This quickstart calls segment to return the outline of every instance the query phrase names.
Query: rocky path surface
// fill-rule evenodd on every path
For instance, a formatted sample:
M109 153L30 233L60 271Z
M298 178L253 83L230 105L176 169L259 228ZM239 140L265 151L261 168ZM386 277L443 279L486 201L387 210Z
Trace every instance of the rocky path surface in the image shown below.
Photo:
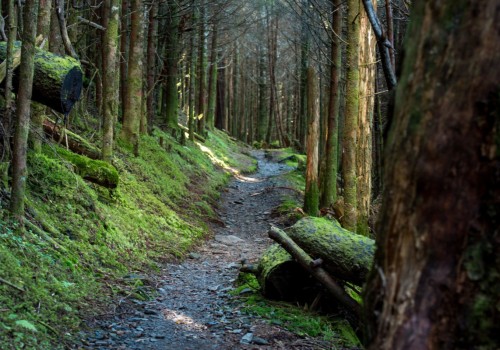
M251 176L244 176L234 179L222 195L218 213L224 225L214 228L215 238L208 241L181 264L167 264L164 268L158 291L159 296L153 301L144 302L136 301L132 314L118 315L97 323L98 329L86 335L82 342L82 349L171 349L175 350L194 349L198 350L211 349L322 349L327 348L316 341L303 339L276 326L271 326L259 317L247 315L240 310L243 305L241 299L228 293L233 288L242 259L256 260L260 254L271 242L266 232L273 221L270 211L280 204L281 194L279 189L271 189L277 185L277 176L290 170L287 166L268 160L263 152L254 152L258 161L258 172Z

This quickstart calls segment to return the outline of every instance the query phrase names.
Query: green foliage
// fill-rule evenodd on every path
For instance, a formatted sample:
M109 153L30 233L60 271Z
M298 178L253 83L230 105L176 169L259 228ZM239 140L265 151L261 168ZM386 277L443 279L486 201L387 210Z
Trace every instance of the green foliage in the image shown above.
M211 207L219 195L219 188L229 179L229 170L222 172L207 152L211 152L217 159L230 159L240 146L231 141L225 134L218 132L209 135L210 141L202 145L190 143L186 146L181 146L167 134L155 129L153 135L140 138L140 157L134 157L131 151L119 145L113 163L120 177L118 187L112 191L84 180L76 171L74 164L76 156L55 146L44 146L40 154L29 153L29 175L27 181L27 217L30 221L23 234L15 226L0 219L0 277L9 283L0 283L0 349L56 349L65 347L65 338L70 338L81 322L80 317L95 308L105 308L109 303L110 293L146 300L151 295L141 280L128 281L122 276L157 267L157 262L174 257L183 257L194 243L209 231L203 218L214 214ZM247 169L255 164L247 157L241 155L230 165ZM164 140L162 149L159 143L160 136ZM0 208L1 215L7 208Z

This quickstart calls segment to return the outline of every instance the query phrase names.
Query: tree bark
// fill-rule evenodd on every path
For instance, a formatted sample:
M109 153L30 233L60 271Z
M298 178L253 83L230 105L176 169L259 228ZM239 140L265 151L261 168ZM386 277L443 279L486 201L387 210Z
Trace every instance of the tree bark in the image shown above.
M370 319L368 349L497 349L500 330L500 311L497 304L500 299L500 245L499 236L500 200L500 146L499 141L500 119L500 51L497 44L500 40L500 8L497 0L475 1L459 1L448 0L437 2L416 2L412 10L412 19L407 37L402 75L397 91L394 121L389 137L386 151L384 200L379 219L375 266L367 287L366 309Z
M349 0L347 13L348 41L346 55L347 73L346 94L345 101L343 139L342 171L344 186L343 190L344 198L344 215L341 219L343 226L347 229L356 232L357 216L356 159L358 119L359 109L359 62L360 8L358 0Z
M304 211L311 216L318 216L319 212L319 196L318 173L319 152L318 148L319 118L319 100L316 74L313 68L311 66L307 72L307 117L308 121L307 130L307 152L306 175L305 173L306 181L304 203Z
M152 130L154 120L156 112L154 101L155 101L155 89L156 67L156 58L157 36L158 19L156 18L158 14L158 7L159 5L157 0L153 0L151 7L149 10L148 23L148 32L147 51L146 55L147 59L147 80L146 103L148 132Z
M104 39L103 72L104 70L103 83L103 124L102 147L102 159L107 162L111 162L113 154L114 132L114 126L118 116L118 89L116 77L118 73L118 64L117 66L118 50L119 20L119 10L120 0L105 0L104 5L105 16L107 17L107 28L105 32Z
M329 95L327 136L325 158L326 156L321 202L321 207L329 207L333 205L337 198L337 173L338 169L337 165L338 143L338 119L340 100L339 82L341 71L342 55L341 44L339 36L342 30L342 17L341 0L332 0L332 10L333 14L332 21L331 45L330 82Z
M138 149L140 125L142 108L143 90L142 77L143 79L143 37L142 33L143 23L143 5L142 0L132 0L131 4L131 27L128 64L128 71L126 84L123 119L123 123L119 138L133 146L134 150Z
M22 226L24 214L24 200L26 187L27 173L26 155L27 151L27 144L30 120L30 103L32 92L33 80L35 61L35 39L37 26L38 0L26 0L23 10L23 16L25 21L22 36L23 43L21 49L20 83L17 96L16 125L14 137L14 143L12 165L12 184L10 208L11 213Z
M210 62L209 83L207 115L207 122L206 122L208 129L213 130L215 121L215 116L217 89L217 47L218 25L216 20L213 25L211 45Z

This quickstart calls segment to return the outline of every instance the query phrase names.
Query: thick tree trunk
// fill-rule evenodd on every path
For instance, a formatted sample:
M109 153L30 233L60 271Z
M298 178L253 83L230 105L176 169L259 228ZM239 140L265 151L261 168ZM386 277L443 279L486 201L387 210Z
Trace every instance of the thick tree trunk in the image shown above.
M147 83L146 100L147 118L148 132L151 131L156 113L154 101L155 101L155 89L156 67L156 58L157 54L156 50L157 44L157 33L158 21L157 17L158 13L158 0L153 0L151 7L149 10L148 21L148 32L147 51L146 55L147 59Z
M307 145L306 149L307 153L306 175L306 181L304 201L304 211L311 216L318 216L319 212L319 195L318 174L319 152L318 148L319 120L319 107L318 84L315 71L311 66L307 73L307 103L308 101L307 116L308 121L307 128Z
M32 94L33 81L35 62L35 39L37 26L38 0L27 0L24 6L23 13L25 21L22 35L23 43L21 50L20 82L17 96L16 125L14 137L14 143L12 165L12 184L10 208L11 213L22 226L24 214L24 200L26 187L27 173L26 155L27 153L27 144L30 120L30 102Z
M197 105L197 132L201 135L205 135L206 111L206 46L205 31L206 21L205 0L200 0L200 5L198 41L198 82Z
M131 28L128 65L128 72L125 91L126 95L124 103L123 123L119 138L133 146L136 153L138 149L140 126L142 110L143 88L143 34L143 5L142 0L132 0L131 13Z
M500 119L500 49L500 8L497 0L475 1L446 0L437 2L416 2L412 10L412 19L407 39L404 66L397 92L394 122L387 145L384 200L379 219L375 266L367 287L366 309L371 321L369 325L369 349L444 349L497 349L500 330L500 311L498 307L500 298L500 250L499 229L500 207L500 146L499 141Z

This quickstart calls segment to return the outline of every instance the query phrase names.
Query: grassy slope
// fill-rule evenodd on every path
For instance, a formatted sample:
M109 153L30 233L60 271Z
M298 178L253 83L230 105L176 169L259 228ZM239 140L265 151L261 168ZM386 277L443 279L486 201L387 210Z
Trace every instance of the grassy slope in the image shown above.
M114 162L120 173L120 183L116 190L110 191L84 181L73 172L71 165L60 158L53 146L46 145L42 154L29 156L28 201L28 216L34 225L22 236L11 226L0 220L0 278L10 284L0 281L0 349L16 348L53 349L77 329L82 315L105 304L110 295L131 295L141 297L140 283L116 284L110 281L123 281L124 276L155 268L159 260L183 257L189 248L208 233L206 219L213 215L211 207L218 197L218 189L229 179L229 166L251 171L256 167L254 161L238 153L239 147L220 131L210 135L206 144L181 146L172 140L169 135L156 131L153 136L142 138L139 158L134 156L123 147L119 147ZM160 136L164 140L162 148L159 144ZM226 168L225 172L219 171L220 167Z

